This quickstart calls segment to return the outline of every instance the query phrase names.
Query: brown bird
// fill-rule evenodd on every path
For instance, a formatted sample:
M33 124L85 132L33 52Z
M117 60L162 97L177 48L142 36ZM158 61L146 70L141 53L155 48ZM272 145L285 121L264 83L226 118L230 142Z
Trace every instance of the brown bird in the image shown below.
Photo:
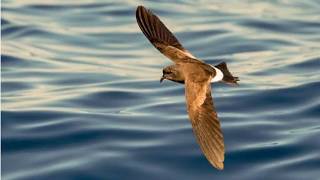
M152 11L142 6L138 6L136 12L136 19L139 26L143 33L156 48L175 63L163 69L163 75L160 80L160 83L165 79L180 83L185 84L185 90L186 102L188 114L192 124L194 134L199 144L201 149L210 163L215 167L221 171L224 167L224 155L225 151L223 137L217 114L213 105L213 100L211 94L211 82L224 82L233 85L237 85L238 77L233 77L229 71L225 63L223 62L215 66L212 66L203 62L195 57L182 46L177 39Z

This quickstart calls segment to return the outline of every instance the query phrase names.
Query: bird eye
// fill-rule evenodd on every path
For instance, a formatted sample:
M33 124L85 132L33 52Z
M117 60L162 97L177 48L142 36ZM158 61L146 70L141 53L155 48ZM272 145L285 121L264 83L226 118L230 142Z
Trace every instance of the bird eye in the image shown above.
M163 70L163 74L170 74L172 72L165 70Z

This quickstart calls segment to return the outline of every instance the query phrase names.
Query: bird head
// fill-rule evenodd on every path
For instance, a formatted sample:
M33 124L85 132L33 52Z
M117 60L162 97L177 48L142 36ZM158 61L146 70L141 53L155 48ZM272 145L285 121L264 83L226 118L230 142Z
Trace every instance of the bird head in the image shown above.
M166 79L169 80L180 83L184 83L184 79L183 75L180 71L180 70L177 65L170 65L172 66L168 66L163 69L163 74L160 80L160 83L162 83L162 81Z

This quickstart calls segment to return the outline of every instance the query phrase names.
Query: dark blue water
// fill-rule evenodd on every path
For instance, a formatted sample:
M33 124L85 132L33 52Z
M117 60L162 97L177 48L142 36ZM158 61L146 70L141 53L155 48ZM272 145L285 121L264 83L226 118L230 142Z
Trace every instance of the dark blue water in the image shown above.
M6 180L65 179L186 179L236 179L240 180L263 179L315 180L320 178L320 6L319 0L227 1L202 1L193 3L181 0L163 2L101 1L77 1L3 0L2 4L1 27L2 38L1 55L1 87L2 178ZM134 13L139 3L153 9L191 52L208 63L215 64L226 60L231 71L241 79L239 88L220 84L213 84L213 95L224 133L226 148L225 170L219 172L211 166L202 154L195 140L185 109L184 86L167 81L159 85L162 68L172 63L150 45L137 26Z

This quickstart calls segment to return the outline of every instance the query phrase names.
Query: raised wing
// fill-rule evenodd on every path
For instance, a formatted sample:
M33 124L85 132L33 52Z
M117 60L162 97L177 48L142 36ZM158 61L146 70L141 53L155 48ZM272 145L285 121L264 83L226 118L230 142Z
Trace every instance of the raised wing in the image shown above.
M212 101L211 91L210 80L206 80L201 82L195 82L187 79L185 86L188 113L192 124L194 134L199 144L201 149L208 160L212 165L218 169L222 170L224 167L224 152L225 154L223 137L218 117L213 105L213 99Z
M170 59L174 61L175 62L177 62L184 59L188 59L192 58L195 59L195 57L184 48L177 39L170 31L161 21L161 20L148 9L142 6L138 6L137 10L136 11L136 16L137 22L140 28L144 34L155 47L162 53Z

